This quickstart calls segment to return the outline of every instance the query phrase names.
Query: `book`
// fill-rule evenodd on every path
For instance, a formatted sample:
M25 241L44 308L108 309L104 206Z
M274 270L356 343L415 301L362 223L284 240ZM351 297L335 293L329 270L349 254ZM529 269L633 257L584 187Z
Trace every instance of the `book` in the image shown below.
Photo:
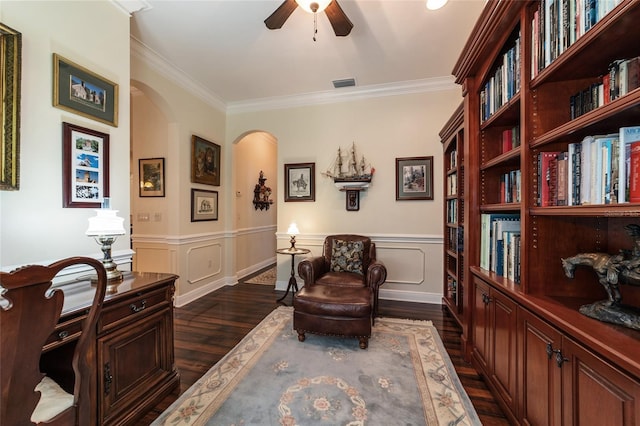
M504 236L505 232L520 231L520 222L519 217L515 218L497 218L492 224L493 227L492 232L492 245L493 249L490 258L490 263L491 271L494 271L498 275L505 275L504 263L505 247L505 243Z
M540 202L539 205L543 207L554 205L553 200L554 195L553 192L557 182L552 182L552 173L555 179L557 168L557 157L560 152L558 151L552 151L550 152L543 152L539 153L539 177L538 181ZM557 192L554 196L557 197Z
M581 165L580 190L580 205L592 204L590 199L591 193L590 186L591 188L591 144L594 140L592 136L586 136L581 143L581 157L580 161Z
M622 127L619 130L619 163L618 167L619 171L618 200L619 203L629 202L629 183L630 163L631 145L633 142L640 141L640 125L636 126Z
M568 153L563 152L558 155L557 160L557 189L556 204L554 205L561 206L568 206Z
M629 202L634 203L640 203L640 141L630 143L630 152L629 193Z

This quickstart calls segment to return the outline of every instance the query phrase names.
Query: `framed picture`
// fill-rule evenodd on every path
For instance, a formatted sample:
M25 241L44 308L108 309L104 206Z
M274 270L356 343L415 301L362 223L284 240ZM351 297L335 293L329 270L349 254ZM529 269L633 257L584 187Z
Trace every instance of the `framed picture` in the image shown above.
M396 158L396 200L434 200L433 189L433 155L426 157Z
M194 135L192 135L191 164L191 182L205 184L216 186L220 186L221 146Z
M100 208L105 198L109 197L109 135L68 123L63 123L63 207L84 208Z
M359 211L360 196L360 191L358 190L351 190L347 189L346 192L346 210L349 211Z
M53 84L53 106L117 127L118 121L118 85L54 53L53 58L54 79Z
M191 189L191 222L202 221L209 221L218 220L218 191L212 191L196 189Z
M0 138L0 190L19 190L19 168L20 160L19 156L20 150L19 144L20 122L21 65L22 34L0 23L0 64L0 89L2 93L1 101L0 122L2 128Z
M315 201L315 163L293 163L284 165L285 183L285 202L302 201Z
M139 182L140 186L139 193L139 197L165 197L164 158L148 158L146 159L139 159Z

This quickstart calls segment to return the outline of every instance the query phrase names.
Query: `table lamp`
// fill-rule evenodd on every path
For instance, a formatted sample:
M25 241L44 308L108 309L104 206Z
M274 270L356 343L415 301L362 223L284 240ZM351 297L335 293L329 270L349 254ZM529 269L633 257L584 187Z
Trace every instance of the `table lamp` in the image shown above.
M291 244L290 250L295 250L295 242L296 244L295 236L299 234L299 230L295 222L292 222L289 226L287 233L291 236L290 240L290 244Z
M96 209L96 216L89 218L89 226L85 234L94 238L97 243L101 245L101 249L104 255L102 262L107 272L107 278L109 282L117 282L123 279L122 273L117 269L117 265L113 260L111 256L111 247L117 237L126 233L123 225L124 219L117 216L118 210L104 209Z

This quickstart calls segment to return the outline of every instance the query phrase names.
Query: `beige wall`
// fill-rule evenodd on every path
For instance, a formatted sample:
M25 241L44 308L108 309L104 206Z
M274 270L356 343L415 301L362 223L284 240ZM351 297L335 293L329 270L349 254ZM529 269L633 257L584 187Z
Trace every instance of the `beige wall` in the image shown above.
M278 194L278 247L288 246L287 226L294 220L300 229L299 246L310 248L313 254L319 254L324 236L333 233L350 232L372 236L378 247L378 255L388 266L389 278L383 292L385 297L439 303L442 292L442 146L439 139L438 132L462 99L459 87L426 93L390 96L322 105L230 114L227 121L227 134L230 139L250 129L262 129L278 139L278 181L281 189L284 178L284 163L314 162L316 166L316 202L285 202L282 189ZM349 148L353 142L376 170L369 190L361 193L359 212L345 211L345 194L337 189L331 180L320 174L333 162L338 147ZM434 156L434 201L395 201L395 158L415 156ZM278 258L278 288L285 288L290 270L290 257Z
M31 263L47 263L69 256L84 255L102 257L97 243L84 235L88 225L87 219L96 214L89 208L62 208L62 123L67 122L108 134L110 138L110 195L112 208L119 210L128 228L129 217L129 17L108 1L77 2L51 1L0 1L0 21L23 34L20 151L20 191L0 191L0 267L5 270ZM54 52L119 85L118 127L114 127L52 106L53 56ZM130 256L128 235L118 239L114 245L113 255L120 262L129 262ZM87 17L100 16L100 30L82 31L78 23L89 23Z

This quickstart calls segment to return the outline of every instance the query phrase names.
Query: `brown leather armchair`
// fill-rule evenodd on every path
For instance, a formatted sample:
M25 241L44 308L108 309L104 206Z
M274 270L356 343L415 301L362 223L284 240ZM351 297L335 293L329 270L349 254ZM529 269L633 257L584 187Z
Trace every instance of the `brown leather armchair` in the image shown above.
M304 281L304 286L294 297L294 328L297 332L299 341L304 341L306 332L318 334L352 337L358 337L362 349L367 349L373 323L377 314L379 287L385 282L387 273L384 264L376 259L376 247L369 237L349 234L328 235L324 242L322 256L307 258L298 264L298 274Z

